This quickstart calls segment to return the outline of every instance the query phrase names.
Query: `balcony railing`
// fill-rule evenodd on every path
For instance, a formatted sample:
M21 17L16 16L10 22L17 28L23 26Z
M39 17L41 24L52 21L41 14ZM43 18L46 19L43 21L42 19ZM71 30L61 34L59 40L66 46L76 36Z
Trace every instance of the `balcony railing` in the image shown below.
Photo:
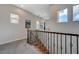
M31 44L32 43L38 40L39 38L47 48L48 49L50 54L78 54L79 52L79 42L78 44L79 40L79 34L63 33L59 32L56 32L46 31L36 30L27 30L28 33L27 36L28 34L27 38L28 36L27 42Z

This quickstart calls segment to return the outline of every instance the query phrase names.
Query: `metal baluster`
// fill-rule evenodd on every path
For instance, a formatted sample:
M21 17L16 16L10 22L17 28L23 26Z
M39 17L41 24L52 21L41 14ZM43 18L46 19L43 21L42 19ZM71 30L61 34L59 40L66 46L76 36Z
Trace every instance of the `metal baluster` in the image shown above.
M44 44L43 32L42 33L42 38Z
M67 47L66 42L67 44L66 36L65 34L65 55L67 52Z
M61 35L61 55L62 53L62 33Z
M29 30L27 28L27 43L29 43Z
M49 32L48 34L48 50L50 54L49 45Z
M31 30L29 33L30 42L31 44Z
M72 54L72 36L70 36L70 54Z
M52 33L49 34L51 34L50 38L51 37L50 41L51 39L51 55L52 53Z
M43 39L44 43L45 43L45 39L44 36L45 38L45 33L43 33ZM44 44L44 45L45 45L45 44Z
M29 44L30 42L30 29L29 31Z
M58 53L58 33L57 35L57 55Z
M47 43L47 32L46 35L46 48L48 44Z
M78 53L78 35L77 38L76 42L77 40L77 55Z
M55 54L55 34L53 34L53 54Z

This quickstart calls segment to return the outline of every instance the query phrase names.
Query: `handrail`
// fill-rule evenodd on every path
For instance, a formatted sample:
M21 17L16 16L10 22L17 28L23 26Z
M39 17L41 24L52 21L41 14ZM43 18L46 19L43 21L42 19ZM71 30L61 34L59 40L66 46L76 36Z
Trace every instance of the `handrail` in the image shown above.
M67 53L67 48L71 48L69 49L70 52L69 53L72 54L73 53L73 45L74 43L73 43L73 35L75 37L75 42L76 42L76 52L78 54L79 53L79 34L72 34L72 33L61 33L61 32L52 32L52 31L47 31L47 30L32 30L32 29L28 29L28 31L27 32L34 32L34 33L37 33L35 34L36 36L34 36L36 38L37 41L37 38L41 38L40 40L43 41L46 46L49 52L49 53L52 53L53 50L53 54L55 54L56 52L57 51L57 55L59 50L58 49L60 48L61 51L60 52L62 54L63 53L62 51L63 51L63 40L65 40L64 46L65 46L64 52L65 51L65 55ZM33 40L35 40L33 38L29 38L29 40L28 40L29 42ZM30 35L28 34L29 36L28 37L31 37L31 35L33 35L33 33L30 33ZM69 40L69 43L67 47L67 40ZM54 47L52 48L52 46ZM55 50L57 48L57 50ZM39 36L42 35L42 36ZM64 34L64 37L63 37ZM60 43L57 43L60 42ZM57 34L55 35L55 34ZM61 40L59 41L59 40ZM51 45L49 46L49 45ZM55 48L55 47L57 47ZM58 48L58 47L60 47ZM69 36L69 37L68 37ZM42 40L41 39L42 39Z
M31 31L43 32L48 33L60 34L67 35L78 36L79 36L79 34L77 34L67 33L55 32L44 30L34 30L28 29Z

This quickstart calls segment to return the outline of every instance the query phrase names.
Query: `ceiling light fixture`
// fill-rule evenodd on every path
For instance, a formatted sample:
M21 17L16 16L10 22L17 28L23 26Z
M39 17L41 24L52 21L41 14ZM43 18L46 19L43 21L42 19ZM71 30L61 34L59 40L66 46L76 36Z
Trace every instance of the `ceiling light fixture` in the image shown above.
M24 7L24 5L22 4L19 6Z

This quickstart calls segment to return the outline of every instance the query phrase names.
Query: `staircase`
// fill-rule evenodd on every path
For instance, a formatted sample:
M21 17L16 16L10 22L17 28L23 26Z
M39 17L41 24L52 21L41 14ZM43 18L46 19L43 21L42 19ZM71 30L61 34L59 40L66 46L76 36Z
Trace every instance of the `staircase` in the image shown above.
M40 52L46 54L48 54L49 53L47 49L40 40L38 41L37 41L31 44L33 46Z
M34 32L31 32L27 31L29 32L28 35L28 43L36 49L41 53L44 54L48 54L49 53L48 50L41 41L38 37L39 36L35 34L38 34ZM30 34L30 38L29 36Z

